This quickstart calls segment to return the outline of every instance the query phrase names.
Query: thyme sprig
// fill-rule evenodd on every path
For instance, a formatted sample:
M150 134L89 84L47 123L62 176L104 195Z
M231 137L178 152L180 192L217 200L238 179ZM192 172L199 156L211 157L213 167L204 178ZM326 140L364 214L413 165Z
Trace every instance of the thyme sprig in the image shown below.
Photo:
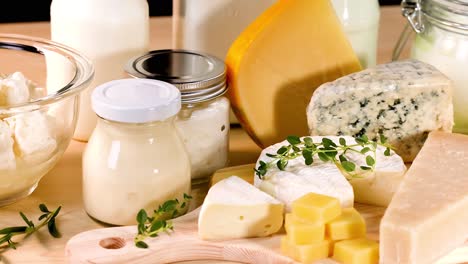
M62 237L56 226L56 218L59 213L61 209L61 205L56 210L50 211L45 204L40 204L39 207L40 210L43 214L38 218L39 224L36 225L22 212L19 213L21 217L26 224L25 226L17 226L4 228L0 230L0 247L7 245L9 248L16 249L18 243L13 241L13 237L20 235L24 235L26 237L36 232L43 227L47 226L49 232L53 237L57 238Z
M362 136L355 138L355 144L348 145L344 138L339 138L339 145L330 139L325 137L318 143L313 142L312 137L305 137L302 139L296 136L290 136L286 138L289 145L282 146L273 154L269 153L265 154L272 159L267 162L263 161L259 161L259 165L255 170L256 175L263 180L269 169L275 166L281 170L285 170L290 160L303 156L306 165L313 165L316 154L322 162L333 162L340 171L349 179L362 176L359 172L366 171L375 171L376 155L377 149L379 145L385 147L384 156L391 156L392 146L387 142L387 138L383 135L380 135L378 140L372 141L365 135ZM350 152L357 153L365 156L366 165L357 166L348 156Z
M143 209L140 210L136 217L137 222L138 234L134 239L135 245L140 248L148 248L148 244L144 240L149 237L156 237L162 232L169 233L173 231L173 226L172 221L168 220L176 217L181 215L185 210L188 206L188 203L193 197L184 193L184 198L181 204L178 199L169 200L159 206L157 210L154 210L153 215L150 217L147 212Z

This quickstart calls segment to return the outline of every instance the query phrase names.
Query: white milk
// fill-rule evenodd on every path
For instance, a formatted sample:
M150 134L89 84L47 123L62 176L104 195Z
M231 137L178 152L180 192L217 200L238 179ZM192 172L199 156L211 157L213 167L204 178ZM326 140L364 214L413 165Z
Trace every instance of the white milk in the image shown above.
M51 7L51 32L52 40L69 46L82 52L92 60L95 68L95 77L93 83L82 93L77 126L74 138L80 140L87 141L96 124L97 118L91 108L90 95L96 86L111 80L121 78L125 76L123 68L126 62L131 58L147 51L149 47L149 14L147 0L53 0ZM47 62L51 70L48 72L47 83L49 93L55 89L59 89L71 79L64 66L60 62L50 58Z
M343 25L346 34L363 67L366 68L371 67L376 65L378 33L380 13L378 0L332 0L332 3L339 18Z

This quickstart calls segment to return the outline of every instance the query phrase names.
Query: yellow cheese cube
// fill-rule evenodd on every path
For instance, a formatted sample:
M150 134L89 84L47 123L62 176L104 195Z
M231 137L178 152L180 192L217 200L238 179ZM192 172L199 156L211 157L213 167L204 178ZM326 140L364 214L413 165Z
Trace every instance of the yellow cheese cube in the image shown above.
M346 208L342 210L342 214L330 222L326 224L326 229L327 237L333 240L341 240L348 239L365 237L366 233L366 228L364 219L355 208Z
M285 219L285 228L288 237L292 243L299 245L308 244L323 241L325 237L325 224L318 222L308 222L301 219L292 214L286 214Z
M292 213L298 217L310 222L317 222L326 223L334 219L340 215L342 210L340 205L340 201L336 198L324 195L313 193L309 193L292 202Z
M305 245L297 245L293 243L286 237L282 237L281 242L281 251L286 255L302 263L311 263L317 260L327 258L329 254L330 241L325 240L323 241Z
M344 264L377 264L379 260L379 245L377 242L363 238L357 239L340 241L335 243L334 250L333 259L334 259Z

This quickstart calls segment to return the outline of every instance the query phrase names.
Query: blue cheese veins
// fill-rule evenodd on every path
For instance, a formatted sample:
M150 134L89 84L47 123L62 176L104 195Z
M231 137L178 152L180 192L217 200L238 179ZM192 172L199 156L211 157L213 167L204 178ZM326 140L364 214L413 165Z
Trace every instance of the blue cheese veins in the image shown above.
M336 135L361 136L365 134L371 139L376 139L380 133L385 135L396 149L397 153L406 161L412 161L420 150L428 135L432 131L440 131L451 132L453 125L452 83L448 78L431 65L415 60L406 60L376 66L357 73L352 74L322 85L314 92L307 110L308 123L311 135Z

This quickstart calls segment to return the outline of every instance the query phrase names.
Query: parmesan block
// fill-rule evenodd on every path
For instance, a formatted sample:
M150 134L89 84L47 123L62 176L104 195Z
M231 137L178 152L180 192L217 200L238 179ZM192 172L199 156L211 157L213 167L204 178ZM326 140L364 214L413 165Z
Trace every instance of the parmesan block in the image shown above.
M283 204L279 201L238 177L233 176L219 182L210 188L202 206L199 217L198 226L199 238L207 240L213 240L230 239L267 236L277 232L282 227L283 221Z
M385 135L396 149L398 154L406 161L412 161L423 145L429 131L439 131L451 132L453 125L452 82L444 75L432 66L416 60L405 60L380 65L338 79L332 82L324 84L314 92L307 110L308 123L311 135L339 135L360 136L366 134L369 138L374 139L380 134Z
M441 132L432 132L407 173L399 189L395 195L382 220L380 228L380 264L410 263L419 264L426 264L433 263L438 259L464 243L468 238L468 136Z
M329 0L282 0L275 3L260 16L238 37L229 50L226 59L228 71L229 96L235 113L240 122L256 143L263 147L276 143L290 135L306 135L308 130L305 112L309 99L316 88L324 83L361 69L359 62L342 29L341 25Z
M314 163L309 166L305 165L305 159L301 156L290 161L284 171L280 170L275 166L271 166L267 173L263 179L255 175L254 185L283 202L289 211L293 201L306 194L311 192L319 194L331 196L339 199L342 207L352 207L354 200L361 203L383 206L388 205L397 189L406 171L406 167L402 159L392 151L390 156L384 156L385 148L378 146L376 154L376 169L372 172L367 172L361 171L362 175L358 178L347 179L337 167L333 163L321 161L318 156L314 157ZM290 144L286 141L282 141L263 150L257 162L256 167L258 167L260 161L268 162L272 160L267 154L276 154L281 147ZM366 164L364 155L348 152L347 155L358 167ZM355 144L355 139L348 136L343 137L348 145ZM340 137L333 136L326 136L338 145ZM321 142L324 137L315 136L311 139L316 143ZM361 146L356 148L361 150Z

